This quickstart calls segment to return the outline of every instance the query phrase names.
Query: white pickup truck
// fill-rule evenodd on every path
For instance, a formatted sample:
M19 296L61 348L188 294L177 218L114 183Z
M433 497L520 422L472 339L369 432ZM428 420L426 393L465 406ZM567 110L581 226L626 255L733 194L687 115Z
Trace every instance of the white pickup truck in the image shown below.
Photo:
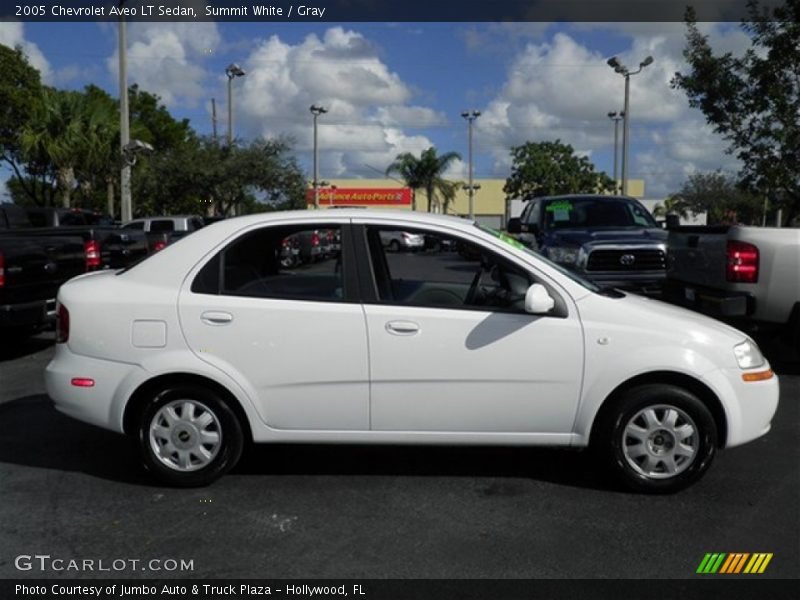
M668 239L667 282L664 293L667 300L690 307L708 314L733 321L742 328L754 330L775 329L800 353L800 229L737 226L679 227L670 229Z

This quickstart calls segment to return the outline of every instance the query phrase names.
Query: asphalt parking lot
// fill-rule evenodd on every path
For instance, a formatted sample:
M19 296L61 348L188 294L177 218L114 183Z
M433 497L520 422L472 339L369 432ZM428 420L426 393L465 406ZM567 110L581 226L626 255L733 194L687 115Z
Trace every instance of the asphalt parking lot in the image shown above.
M42 372L53 350L48 333L0 351L0 577L64 577L53 570L21 572L14 567L16 555L45 554L66 559L192 559L192 573L120 573L116 576L388 578L691 578L706 552L769 552L775 554L763 577L796 577L800 563L800 445L800 367L777 346L765 345L782 378L781 404L770 433L756 442L721 453L702 482L676 496L650 497L625 493L610 485L583 455L569 451L527 449L324 446L252 447L236 470L208 489L179 490L154 486L138 464L133 446L125 438L60 416L44 394Z

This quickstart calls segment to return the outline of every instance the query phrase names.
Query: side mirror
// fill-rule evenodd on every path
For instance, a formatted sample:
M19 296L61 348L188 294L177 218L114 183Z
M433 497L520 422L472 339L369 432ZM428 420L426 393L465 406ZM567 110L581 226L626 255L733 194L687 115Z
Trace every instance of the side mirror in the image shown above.
M525 311L531 314L545 314L552 310L555 304L554 300L549 294L546 288L541 284L535 283L528 288L525 298Z
M506 229L508 233L514 234L518 234L522 232L520 218L516 217L509 219Z

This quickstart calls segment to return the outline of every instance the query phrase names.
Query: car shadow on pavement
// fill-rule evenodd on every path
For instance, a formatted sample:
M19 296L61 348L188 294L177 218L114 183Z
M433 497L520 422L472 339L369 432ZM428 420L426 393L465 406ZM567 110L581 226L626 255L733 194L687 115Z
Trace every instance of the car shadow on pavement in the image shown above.
M77 421L59 413L54 407L51 400L44 395L35 395L17 399L0 405L0 463L12 464L66 471L82 472L89 475L120 482L147 485L153 484L141 466L135 448L129 439L124 436Z
M595 468L592 460L586 454L562 449L477 447L294 444L256 445L250 444L233 473L240 475L327 475L473 477L498 477L522 480L537 480L566 486L604 490L616 490L614 483ZM45 395L22 397L0 405L0 463L83 473L111 481L148 486L157 485L141 466L135 446L128 437L77 421L59 413ZM511 495L517 487L510 483L487 487L486 495Z
M0 362L14 360L37 353L54 344L54 334L51 332L45 332L34 337L12 337L9 339L4 339L2 344L0 344Z

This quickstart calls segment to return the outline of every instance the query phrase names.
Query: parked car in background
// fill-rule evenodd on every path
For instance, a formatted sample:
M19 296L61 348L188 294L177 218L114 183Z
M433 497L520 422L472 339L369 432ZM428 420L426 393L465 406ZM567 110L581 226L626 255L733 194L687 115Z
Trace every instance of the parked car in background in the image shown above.
M426 245L424 236L406 231L385 231L381 233L381 241L383 245L393 252L408 251L415 251L424 249Z
M48 392L63 413L136 438L144 465L164 483L186 486L209 484L235 465L247 441L272 442L491 444L590 447L629 488L648 492L674 492L700 479L719 449L743 444L768 432L779 399L779 382L754 342L741 332L707 317L640 296L603 289L530 251L510 237L464 219L398 211L337 210L266 213L229 220L201 230L126 271L90 273L64 284L59 293L57 345L45 377ZM341 256L288 270L281 264L283 242L289 237L308 238L328 230L341 232ZM382 233L392 231L441 238L440 249L412 254L387 252ZM446 247L469 246L479 260L466 260Z
M117 269L124 268L144 258L154 249L143 232L134 230L123 230L116 225L112 217L93 211L75 208L43 207L29 207L25 209L31 226L38 228L56 228L66 233L77 234L81 236L91 263L89 268L94 269L106 268Z
M13 204L0 203L0 339L6 340L11 336L29 335L35 333L53 321L55 314L55 300L59 286L72 277L83 273L92 268L94 257L88 255L82 235L52 228L37 229L32 227L24 209Z
M520 217L510 219L507 226L508 233L516 234L521 242L559 264L602 286L658 293L666 277L667 232L659 227L647 209L633 198L601 195L566 195L535 198L528 201Z
M689 307L716 317L731 320L744 329L768 329L778 331L800 353L800 229L737 226L675 227L669 230L668 280L665 290L665 298L674 303Z

